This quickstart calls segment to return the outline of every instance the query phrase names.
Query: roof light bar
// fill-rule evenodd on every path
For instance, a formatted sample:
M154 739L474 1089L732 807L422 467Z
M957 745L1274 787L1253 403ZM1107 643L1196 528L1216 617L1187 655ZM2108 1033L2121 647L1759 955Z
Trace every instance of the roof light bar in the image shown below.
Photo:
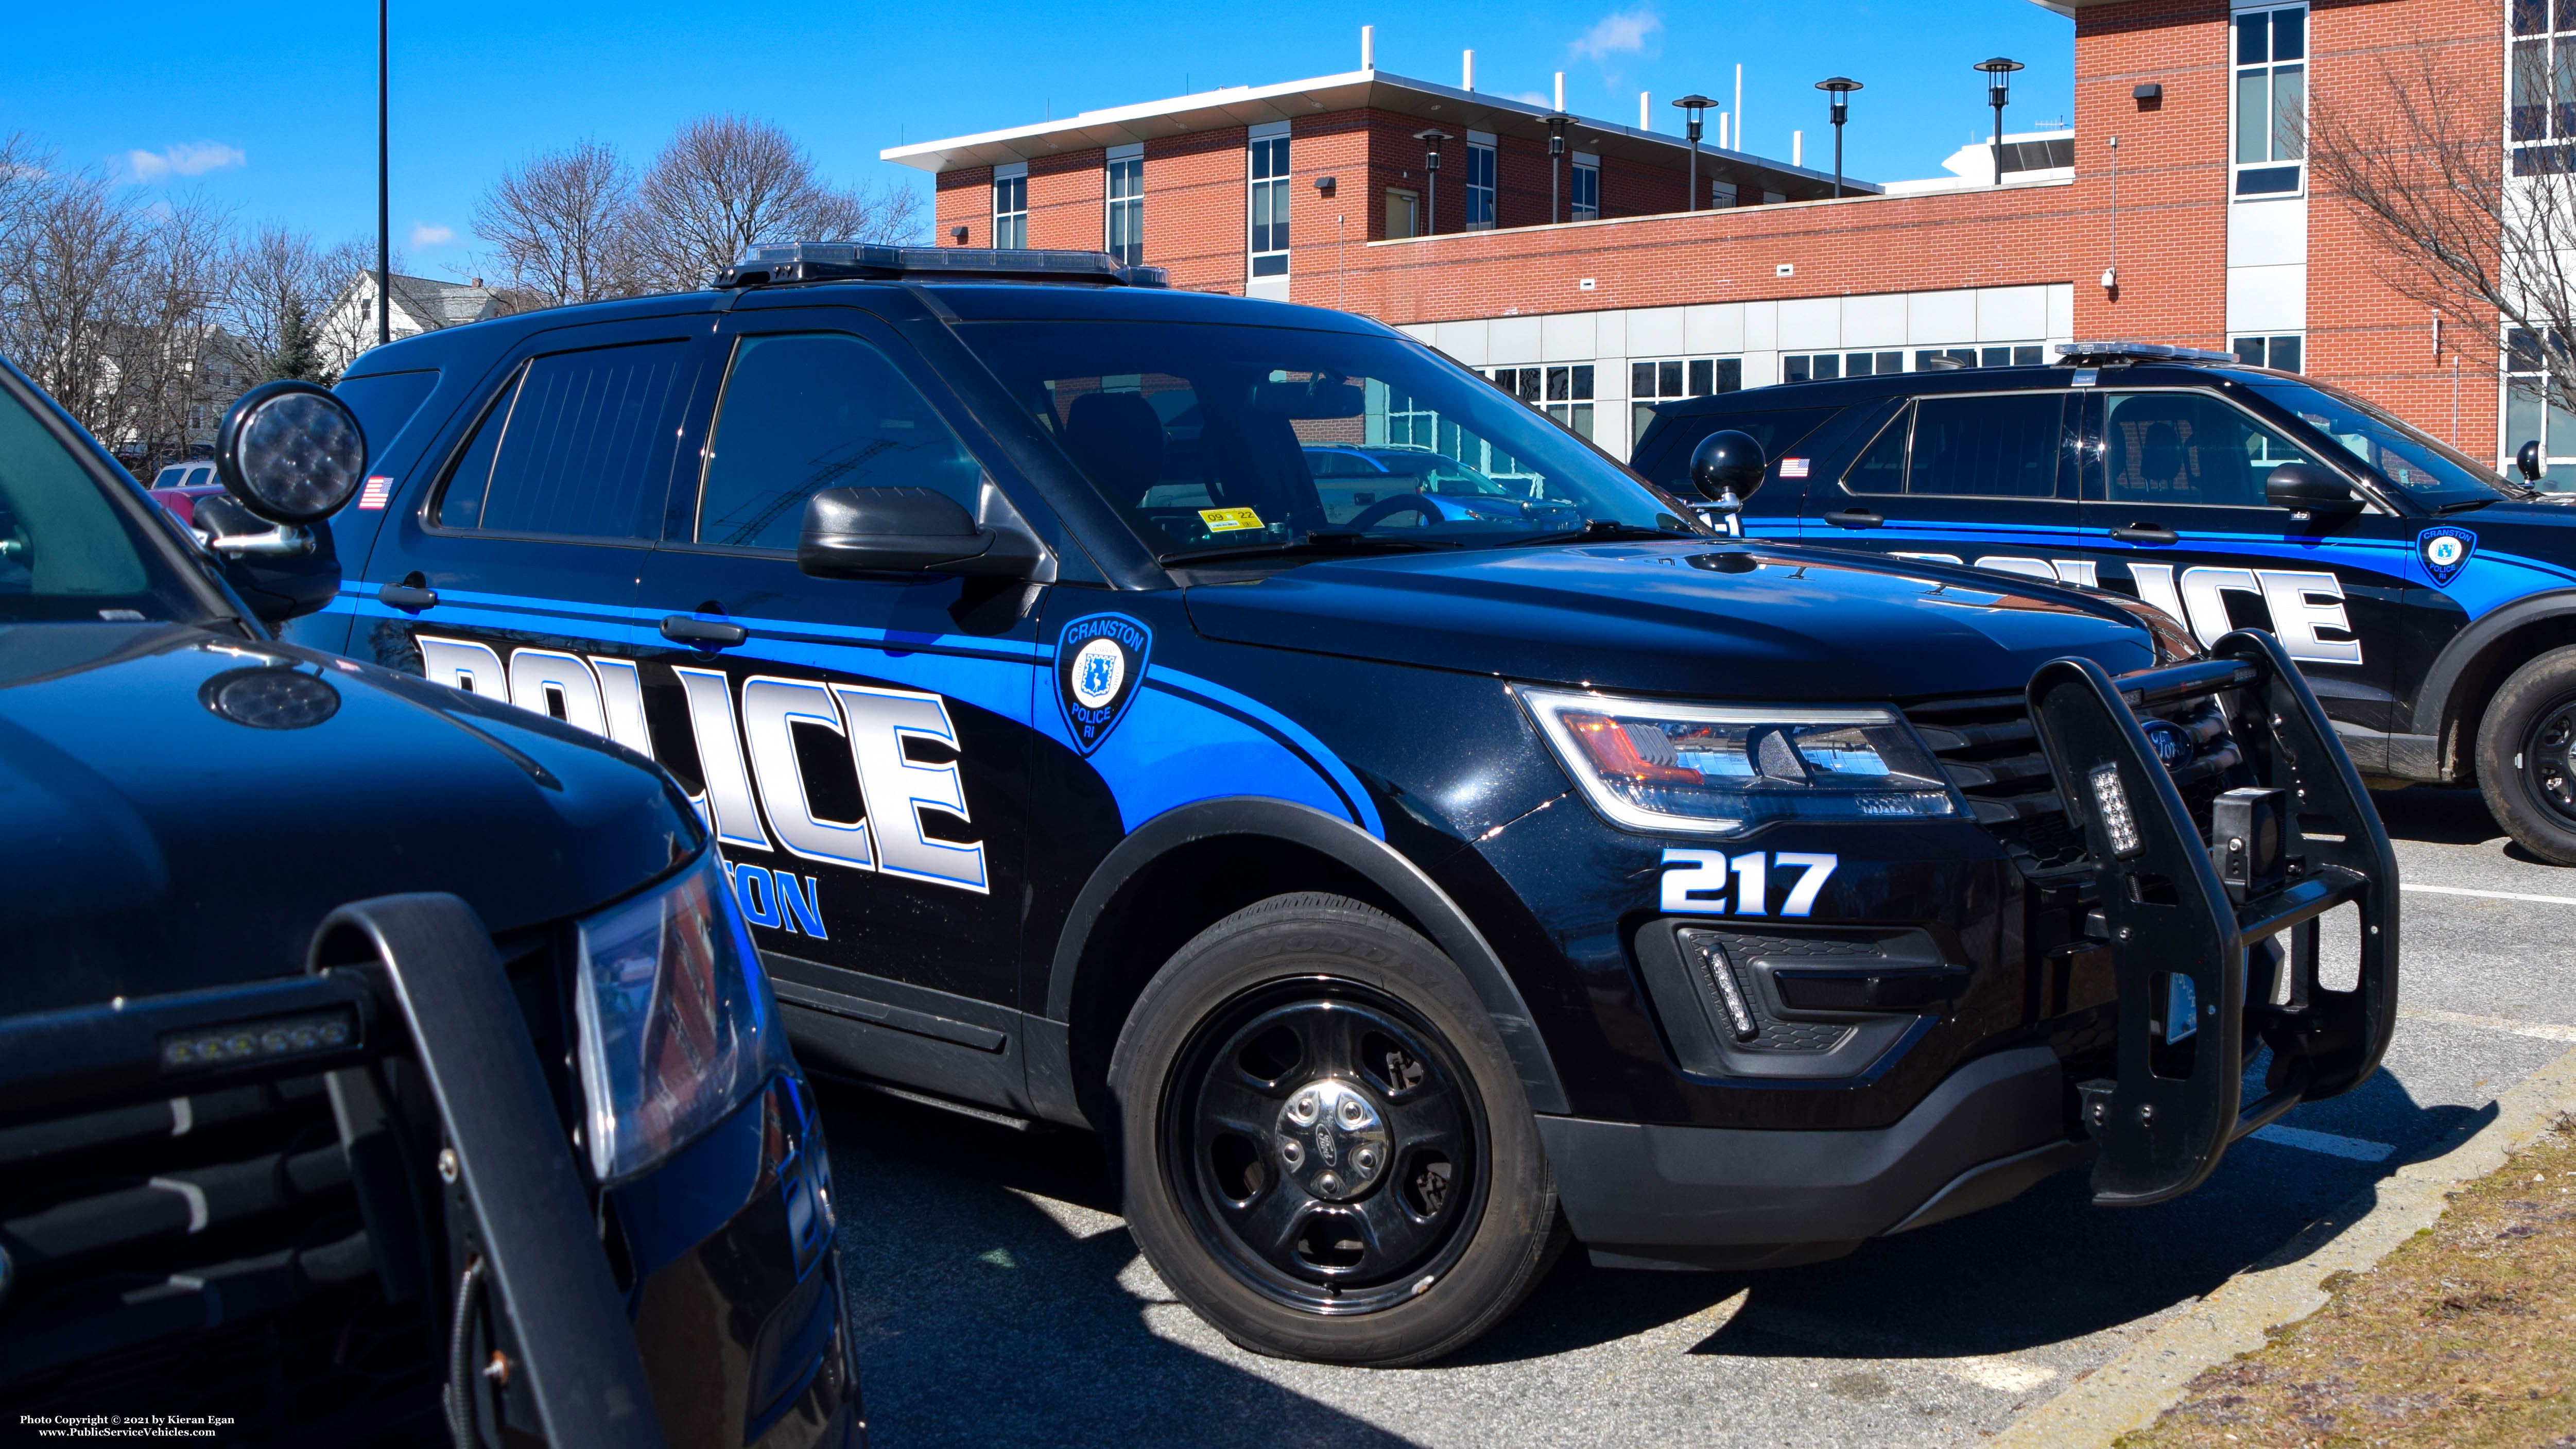
M713 287L723 289L831 280L880 280L944 278L1066 282L1163 288L1169 284L1165 268L1121 264L1105 252L1028 249L978 249L958 247L906 247L869 243L794 242L754 245L714 279Z
M2240 360L2231 352L2125 340L2096 340L2059 343L2056 348L2061 357L2072 361L2141 360L2236 363Z

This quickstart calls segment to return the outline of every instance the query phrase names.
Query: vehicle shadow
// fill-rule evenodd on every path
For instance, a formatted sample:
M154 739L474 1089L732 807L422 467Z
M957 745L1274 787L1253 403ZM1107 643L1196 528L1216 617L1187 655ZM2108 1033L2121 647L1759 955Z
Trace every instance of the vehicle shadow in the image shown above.
M873 1436L886 1445L1109 1437L1185 1444L1252 1437L1263 1443L1387 1445L1405 1442L1330 1407L1155 1333L1147 1318L1188 1311L1167 1301L1124 1230L1097 1138L1070 1132L1017 1132L845 1087L822 1087L837 1172L844 1256ZM1961 1359L2043 1348L2147 1319L2199 1297L2293 1241L2357 1192L2406 1162L2456 1145L2484 1114L2457 1106L2419 1107L2392 1075L2381 1073L2345 1098L2295 1112L2288 1122L2394 1144L2386 1162L2359 1161L2253 1139L2236 1146L2204 1187L2176 1202L2139 1210L2094 1208L2084 1169L2058 1175L2010 1204L1865 1246L1839 1262L1761 1273L1661 1273L1596 1269L1577 1247L1497 1330L1431 1369L1505 1365L1598 1348L1746 1297L1688 1351L1746 1358ZM1046 1209L1022 1193L1073 1206Z
M871 1441L882 1449L1008 1443L1264 1444L1389 1449L1409 1443L1344 1413L1154 1333L1148 1317L1188 1311L1166 1301L1123 1226L1097 1138L1042 1129L1025 1133L830 1082L817 1082L834 1168L840 1247ZM1073 1206L1052 1212L1023 1193Z
M2501 826L2495 822L2478 789L2415 784L2400 790L2373 793L2371 797L2391 838L2436 844L2475 845L2497 840L2505 834ZM2515 859L2544 864L2517 845L2507 843L2504 853Z

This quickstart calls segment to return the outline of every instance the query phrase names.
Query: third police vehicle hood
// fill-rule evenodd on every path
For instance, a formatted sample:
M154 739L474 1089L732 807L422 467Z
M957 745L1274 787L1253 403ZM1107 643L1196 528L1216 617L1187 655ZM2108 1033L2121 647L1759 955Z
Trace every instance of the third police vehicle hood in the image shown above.
M1187 591L1192 625L1211 639L1609 689L1770 699L1915 697L2020 688L2041 663L2070 655L2094 660L2114 675L2159 663L2151 634L2107 600L1982 572L1878 562L1841 553L1710 540L1580 545L1325 561L1245 582L1200 583Z

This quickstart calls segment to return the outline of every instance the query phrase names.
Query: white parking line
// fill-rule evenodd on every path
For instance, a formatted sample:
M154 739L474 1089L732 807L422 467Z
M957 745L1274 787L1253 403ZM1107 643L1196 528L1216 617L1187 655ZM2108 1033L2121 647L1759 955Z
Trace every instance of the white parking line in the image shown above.
M2252 1135L2254 1139L2288 1147L2365 1162L2385 1161L2394 1151L2393 1145L2275 1124L2258 1129Z
M2495 891L2403 882L2399 885L2402 892L2410 892L2550 904L2576 906L2576 897L2526 893Z
M2413 1007L2400 1007L2400 1016L2428 1021L2437 1024L2510 1033L2555 1042L2576 1043L2576 1026L2522 1021L2515 1019Z

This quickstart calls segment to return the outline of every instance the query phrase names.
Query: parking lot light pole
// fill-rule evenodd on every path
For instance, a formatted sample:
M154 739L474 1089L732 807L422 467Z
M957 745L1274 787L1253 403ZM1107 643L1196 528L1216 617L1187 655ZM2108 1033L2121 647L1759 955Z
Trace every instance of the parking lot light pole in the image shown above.
M379 243L376 273L377 341L381 344L390 341L389 238L389 159L388 114L389 59L388 0L379 0Z
M1690 154L1688 188L1685 210L1694 211L1698 209L1698 196L1696 180L1696 161L1704 124L1704 112L1716 103L1710 98L1694 93L1671 102L1674 107L1684 109L1686 116L1686 128Z
M1426 144L1426 169L1424 223L1423 235L1436 234L1436 183L1441 164L1441 145L1450 138L1449 134L1436 128L1428 128L1414 133L1414 138Z
M1843 160L1843 130L1848 116L1848 94L1864 88L1863 83L1837 76L1816 83L1816 88L1830 93L1830 120L1834 136L1834 196L1839 199L1842 194Z
M2002 186L2004 172L2001 151L2003 132L2003 113L2008 101L2009 75L2024 68L2023 64L2004 57L1995 57L1976 64L1973 68L1988 76L1988 101L1995 113L1994 139L1992 149L1995 171L1995 186Z
M1570 115L1555 113L1543 118L1549 130L1549 151L1551 167L1551 198L1550 225L1560 221L1561 199L1559 177L1561 162L1565 149L1565 129L1574 121Z

